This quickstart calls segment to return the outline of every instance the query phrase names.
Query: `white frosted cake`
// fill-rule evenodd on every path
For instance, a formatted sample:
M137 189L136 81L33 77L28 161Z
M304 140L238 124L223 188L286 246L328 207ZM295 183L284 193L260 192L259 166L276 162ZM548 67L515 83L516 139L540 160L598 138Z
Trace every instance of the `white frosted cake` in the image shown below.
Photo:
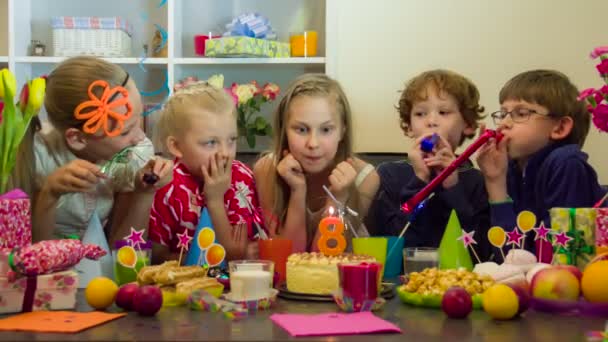
M288 257L286 269L286 275L287 289L292 292L309 294L328 295L339 288L339 277L337 264L349 262L376 262L375 258L363 255L343 254L336 256L326 256L320 253L295 253Z

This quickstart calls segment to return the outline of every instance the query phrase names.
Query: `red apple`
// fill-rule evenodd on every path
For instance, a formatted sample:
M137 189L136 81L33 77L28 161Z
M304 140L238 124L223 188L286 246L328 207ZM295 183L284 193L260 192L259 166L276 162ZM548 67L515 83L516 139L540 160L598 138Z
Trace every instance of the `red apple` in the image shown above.
M556 268L561 268L565 269L569 271L574 275L576 276L579 281L580 282L582 278L582 273L576 266L572 265L557 265Z
M133 298L135 294L139 289L138 283L128 283L121 286L118 291L116 297L115 302L117 306L127 311L133 310Z
M518 310L517 315L519 315L523 313L528 310L530 297L528 290L526 288L519 286L511 286L511 287L517 295L518 296L519 306Z
M133 309L141 315L144 316L152 316L156 314L160 309L162 305L163 299L161 290L156 286L151 285L147 285L139 288L137 292L133 295Z
M543 299L556 300L564 300L575 301L579 299L580 293L580 281L571 269L563 267L549 267L541 270L535 274L530 287L532 296Z
M453 318L461 319L467 317L472 310L472 299L470 295L464 288L460 287L451 287L444 293L441 304L442 310L446 313L448 317Z

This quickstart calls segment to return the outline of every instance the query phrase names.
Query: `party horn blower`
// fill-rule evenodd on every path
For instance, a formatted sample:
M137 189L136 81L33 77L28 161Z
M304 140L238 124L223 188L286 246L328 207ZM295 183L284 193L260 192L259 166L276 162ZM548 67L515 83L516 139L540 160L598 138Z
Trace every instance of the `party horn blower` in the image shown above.
M437 186L438 186L449 176L475 152L489 140L494 137L498 143L502 138L502 134L494 130L486 129L470 146L447 167L438 175L414 196L402 205L401 209L407 213L411 213L417 206L421 202L431 194Z
M404 235L415 218L419 213L426 205L431 198L435 195L435 193L431 193L429 197L421 202L416 208L410 215L408 221L400 233L395 244L392 245L387 255L387 259L391 259L390 258L396 247L399 243L400 238L402 240Z
M534 213L530 211L522 211L518 214L516 222L519 228L523 234L523 241L520 246L521 249L523 249L525 245L526 234L535 227L537 219Z
M502 227L494 226L489 229L487 235L488 233L488 239L490 243L491 244L499 249L503 259L503 263L506 258L503 249L503 247L506 241L506 234L503 228Z
M450 217L438 249L439 257L439 265L440 269L453 269L464 268L470 271L473 269L473 264L469 253L463 244L458 241L462 231L460 223L455 210L452 210Z

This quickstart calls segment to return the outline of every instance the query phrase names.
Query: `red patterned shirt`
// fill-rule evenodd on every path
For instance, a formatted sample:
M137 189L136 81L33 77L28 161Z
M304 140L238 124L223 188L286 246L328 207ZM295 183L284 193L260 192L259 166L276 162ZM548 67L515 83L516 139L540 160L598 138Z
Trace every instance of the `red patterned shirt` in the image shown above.
M206 205L203 189L204 184L192 175L181 162L176 161L174 166L172 182L158 190L155 194L149 225L149 237L152 241L169 247L170 251L179 252L177 235L187 230L189 235L193 236L199 221L202 210ZM252 171L242 162L234 160L232 164L232 175L230 187L224 195L224 199L227 217L231 225L242 223L247 223L249 241L257 239L257 228L253 225L254 219L265 230L261 217L262 217ZM254 210L255 214L251 212L250 207Z

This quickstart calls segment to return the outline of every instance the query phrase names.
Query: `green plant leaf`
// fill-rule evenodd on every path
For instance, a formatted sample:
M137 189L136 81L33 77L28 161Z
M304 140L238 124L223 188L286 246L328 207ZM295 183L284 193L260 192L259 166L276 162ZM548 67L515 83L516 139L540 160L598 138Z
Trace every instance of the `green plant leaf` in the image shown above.
M246 138L248 145L250 148L254 148L256 144L256 142L255 131L250 129L247 130Z
M264 117L260 116L257 116L255 120L255 125L258 131L263 130L264 130L267 124L268 124Z
M269 123L265 128L265 135L268 136L272 136L273 134L272 126Z

